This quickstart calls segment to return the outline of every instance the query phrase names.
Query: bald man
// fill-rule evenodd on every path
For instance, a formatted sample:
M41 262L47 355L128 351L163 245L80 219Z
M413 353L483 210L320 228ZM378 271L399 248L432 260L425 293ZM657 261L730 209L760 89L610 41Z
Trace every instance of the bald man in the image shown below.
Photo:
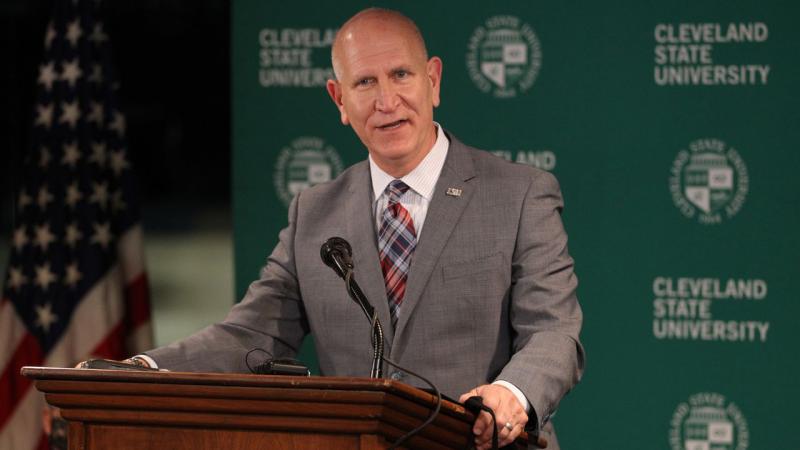
M326 86L344 125L351 126L367 149L368 159L351 167L334 180L299 193L290 206L289 221L258 280L252 283L244 300L233 308L226 319L188 338L137 357L138 363L175 370L204 371L247 371L244 356L249 349L262 348L275 357L295 356L306 334L313 335L323 375L364 376L370 369L370 329L357 305L349 299L340 279L319 260L319 246L336 234L352 242L356 279L373 304L386 330L386 353L401 365L431 378L444 393L461 399L478 394L495 412L501 446L512 442L524 429L539 430L558 449L550 418L562 397L578 382L583 370L583 349L578 339L583 317L574 292L577 285L561 219L562 200L556 179L547 172L508 162L463 144L433 120L433 109L439 105L443 62L437 57L429 58L420 32L411 20L393 10L369 9L356 14L341 27L331 51L335 77ZM474 425L476 447L486 449L491 444L492 424L484 412ZM421 383L399 370L389 376L413 384Z

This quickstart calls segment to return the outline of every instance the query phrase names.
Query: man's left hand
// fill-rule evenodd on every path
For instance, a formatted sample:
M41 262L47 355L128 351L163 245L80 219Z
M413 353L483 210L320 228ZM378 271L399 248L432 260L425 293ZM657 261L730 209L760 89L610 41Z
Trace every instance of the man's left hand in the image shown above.
M480 386L464 394L458 400L462 403L472 396L482 396L483 404L493 410L495 414L498 433L498 446L501 447L512 443L522 432L528 420L528 416L516 396L509 389L500 385L489 384ZM492 430L492 423L491 416L485 412L481 412L473 426L473 432L475 436L475 445L477 450L485 450L491 448ZM510 424L510 429L505 425Z

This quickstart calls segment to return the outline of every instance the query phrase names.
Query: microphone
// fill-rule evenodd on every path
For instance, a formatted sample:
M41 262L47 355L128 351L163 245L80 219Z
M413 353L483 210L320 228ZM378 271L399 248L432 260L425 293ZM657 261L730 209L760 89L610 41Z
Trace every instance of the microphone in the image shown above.
M344 239L339 237L331 237L321 246L320 253L321 259L325 264L333 269L341 278L345 278L346 274L354 268L352 261L352 248L348 242Z
M367 299L356 282L352 278L354 266L352 259L352 247L346 240L340 237L331 237L321 246L320 255L323 262L334 270L345 282L350 297L360 306L362 310L369 320L376 323L373 326L381 329L379 330L382 336L382 329L375 312L374 308ZM383 346L382 339L379 346Z

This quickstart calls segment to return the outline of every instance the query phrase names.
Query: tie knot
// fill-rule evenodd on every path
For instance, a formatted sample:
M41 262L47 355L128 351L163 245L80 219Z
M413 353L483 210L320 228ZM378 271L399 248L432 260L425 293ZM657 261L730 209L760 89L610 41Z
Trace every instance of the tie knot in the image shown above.
M396 179L391 181L384 192L387 194L389 203L398 203L400 198L403 194L409 190L409 186L402 181Z

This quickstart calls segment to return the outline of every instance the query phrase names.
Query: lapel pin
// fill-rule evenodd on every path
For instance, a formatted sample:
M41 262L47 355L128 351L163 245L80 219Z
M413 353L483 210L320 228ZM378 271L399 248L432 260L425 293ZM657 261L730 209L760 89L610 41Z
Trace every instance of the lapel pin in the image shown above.
M446 191L446 195L456 197L460 197L462 194L462 189L452 187L448 187Z

